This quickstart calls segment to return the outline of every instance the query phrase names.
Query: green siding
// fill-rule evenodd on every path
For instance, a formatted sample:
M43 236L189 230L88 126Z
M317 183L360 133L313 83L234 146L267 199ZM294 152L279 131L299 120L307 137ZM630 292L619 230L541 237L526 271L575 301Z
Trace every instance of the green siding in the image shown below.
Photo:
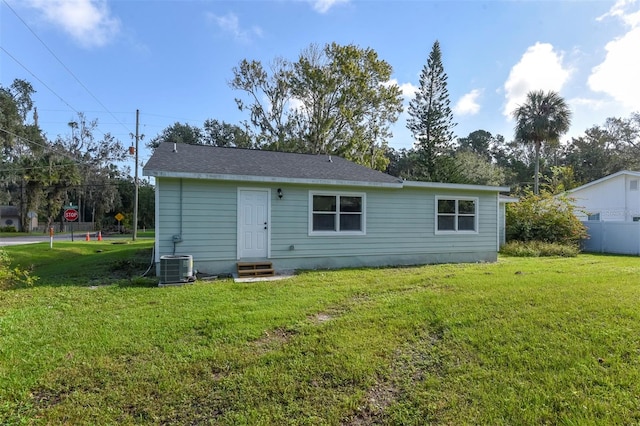
M393 189L333 187L274 184L247 184L184 179L181 192L180 179L159 178L159 222L157 232L159 255L173 254L172 236L181 234L182 242L176 244L175 254L192 254L197 269L210 272L224 272L235 264L237 251L237 188L271 188L271 259L276 267L320 267L324 265L355 266L367 264L384 264L391 260L395 263L423 263L447 261L476 261L495 260L498 235L497 194L484 191L441 190L413 188ZM309 192L314 191L360 192L366 194L366 235L348 236L309 236ZM455 196L478 197L479 233L463 234L435 234L435 200L436 196ZM279 200L276 188L282 188L284 196Z

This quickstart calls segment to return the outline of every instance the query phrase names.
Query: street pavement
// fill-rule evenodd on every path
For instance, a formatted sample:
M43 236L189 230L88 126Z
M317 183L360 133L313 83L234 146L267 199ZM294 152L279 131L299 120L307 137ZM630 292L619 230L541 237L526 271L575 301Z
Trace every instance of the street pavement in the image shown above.
M30 235L26 236L6 237L0 237L0 247L5 246L20 245L37 243L42 242L50 242L50 237L45 234L40 235ZM54 235L54 243L57 241L71 241L71 234L65 234ZM74 233L73 237L74 241L84 241L87 233ZM94 239L93 234L92 232L92 239Z

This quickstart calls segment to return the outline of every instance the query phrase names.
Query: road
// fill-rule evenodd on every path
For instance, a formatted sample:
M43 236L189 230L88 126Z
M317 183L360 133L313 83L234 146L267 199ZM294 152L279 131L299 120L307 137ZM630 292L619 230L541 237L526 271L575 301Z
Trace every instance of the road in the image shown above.
M4 246L21 245L26 244L30 244L42 242L49 242L50 238L48 235L44 234L38 236L34 235L13 237L0 237L0 247ZM60 234L54 236L54 243L57 241L71 241L71 234ZM74 241L84 241L87 233L74 233ZM95 233L91 233L92 239L95 239L94 234Z

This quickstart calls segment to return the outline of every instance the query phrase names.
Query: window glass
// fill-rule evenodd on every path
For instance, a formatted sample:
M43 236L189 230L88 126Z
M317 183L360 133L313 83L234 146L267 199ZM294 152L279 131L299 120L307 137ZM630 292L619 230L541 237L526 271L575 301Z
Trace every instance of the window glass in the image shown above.
M477 200L469 199L437 199L438 210L437 215L437 231L477 231L476 227L477 209Z
M475 217L473 216L461 216L459 217L458 218L458 230L471 231L475 230Z
M459 200L458 203L458 213L461 214L475 214L475 202L472 200Z
M336 196L331 196L313 195L313 212L319 211L334 212L336 211Z
M332 232L336 233L345 232L364 232L364 196L354 195L312 195L311 232Z
M336 219L335 214L327 214L313 213L313 231L335 231L335 225Z
M455 230L455 217L453 216L439 216L438 219L438 230Z
M362 210L362 197L340 196L340 212L356 212L360 213Z
M438 200L438 213L449 213L454 214L455 212L455 200Z
M362 231L361 222L361 214L340 214L340 231Z

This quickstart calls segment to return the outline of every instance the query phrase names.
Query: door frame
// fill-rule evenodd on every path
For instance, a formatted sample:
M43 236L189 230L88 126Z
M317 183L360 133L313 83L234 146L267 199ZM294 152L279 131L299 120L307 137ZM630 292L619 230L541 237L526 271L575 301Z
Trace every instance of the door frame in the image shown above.
M243 191L252 191L263 192L267 194L267 201L266 205L267 213L267 250L266 259L271 258L271 188L245 187L238 187L237 190L237 229L236 234L237 256L237 260L241 260L241 245L242 247L241 238L242 234L241 211L241 200L242 202L241 193Z

